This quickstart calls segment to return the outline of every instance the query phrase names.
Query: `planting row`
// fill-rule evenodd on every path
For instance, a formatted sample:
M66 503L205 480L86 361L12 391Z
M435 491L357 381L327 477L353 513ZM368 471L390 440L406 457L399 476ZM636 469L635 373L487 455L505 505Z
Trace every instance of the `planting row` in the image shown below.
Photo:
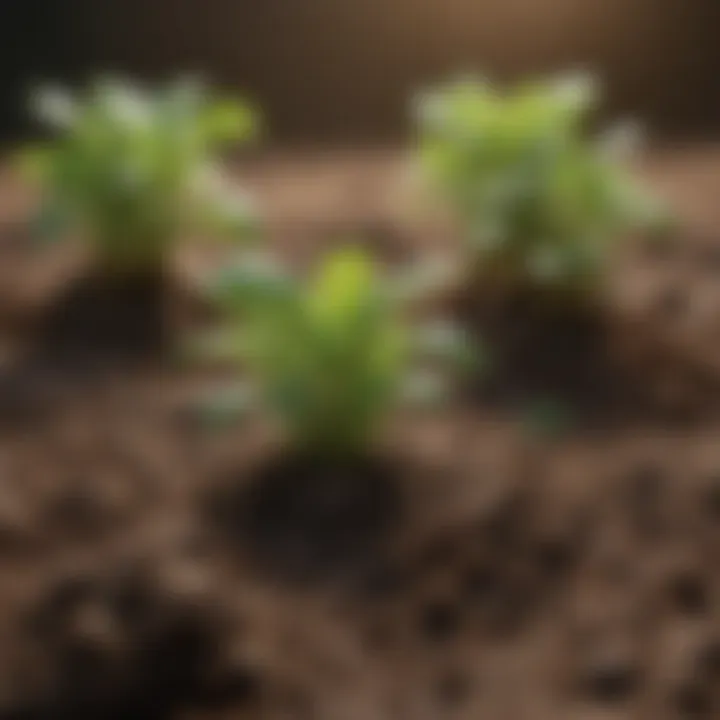
M595 134L588 125L599 98L592 78L573 75L501 89L480 79L462 79L420 97L416 107L417 145L412 156L423 213L440 213L449 223L447 260L423 258L389 272L357 245L331 251L308 277L299 277L261 245L263 223L248 198L234 188L220 165L219 152L258 138L258 115L248 104L214 97L195 82L179 82L153 92L116 79L99 80L80 96L56 89L38 92L33 107L52 132L50 139L20 153L23 170L39 190L40 202L33 229L42 240L78 235L90 248L95 276L114 284L165 276L169 256L183 236L198 234L231 240L243 248L204 290L228 318L223 327L192 344L194 353L234 361L249 380L233 398L237 412L260 411L282 430L293 452L301 456L355 458L367 453L389 415L402 403L435 407L465 381L493 372L493 352L465 310L523 301L532 308L602 314L603 284L615 245L636 231L668 232L672 221L666 209L633 180L625 162L636 143L638 133L626 125Z

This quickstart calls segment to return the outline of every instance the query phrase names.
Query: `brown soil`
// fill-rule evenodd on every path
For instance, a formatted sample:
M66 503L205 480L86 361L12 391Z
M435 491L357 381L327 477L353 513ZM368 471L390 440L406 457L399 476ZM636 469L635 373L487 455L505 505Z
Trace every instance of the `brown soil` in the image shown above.
M0 720L114 719L225 720L232 718L486 718L514 720L720 718L720 395L718 252L717 158L705 151L654 158L646 171L688 216L688 232L662 248L634 241L619 253L610 291L611 311L599 326L580 315L550 320L516 306L482 321L485 335L496 349L496 372L474 393L437 418L398 418L374 459L334 468L281 454L255 425L213 430L189 409L206 388L227 378L182 367L155 353L156 297L134 293L132 302L60 279L43 302L34 294L34 322L9 321L24 299L23 284L41 272L44 256L9 243L0 245L2 274L16 281L3 289L0 403ZM302 262L330 241L328 228L361 224L374 251L391 261L418 248L445 247L445 237L407 227L389 212L395 160L346 158L309 163L268 161L251 172L252 181L271 210L271 234L276 246ZM563 424L543 416L549 401L571 409ZM176 317L182 296L175 294L169 317ZM296 217L297 207L312 207L311 217ZM196 322L171 326L174 335Z
M380 459L362 458L334 462L313 457L287 457L282 453L277 457L273 457L253 473L252 486L237 496L242 485L232 475L228 480L228 492L214 499L214 516L224 526L230 540L238 541L255 559L257 570L287 581L304 581L357 574L381 555L391 529L400 522L400 497L394 467Z
M674 342L668 343L662 332L616 312L614 308L600 304L543 307L532 292L525 296L491 300L462 311L460 317L475 331L477 340L488 356L487 365L476 380L478 400L497 409L516 413L553 413L565 422L587 429L615 428L636 423L669 427L706 420L718 411L720 396L720 376L708 371ZM667 383L674 383L681 391L673 394L666 391Z
M166 292L162 277L141 278L137 281L113 282L101 276L85 276L74 282L67 292L55 301L52 308L42 320L40 344L53 356L78 356L96 353L123 360L130 356L152 354L167 344L164 310Z

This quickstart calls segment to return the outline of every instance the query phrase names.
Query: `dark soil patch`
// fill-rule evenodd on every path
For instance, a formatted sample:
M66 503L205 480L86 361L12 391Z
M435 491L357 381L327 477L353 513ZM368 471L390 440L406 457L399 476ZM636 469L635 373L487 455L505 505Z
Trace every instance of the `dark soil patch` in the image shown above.
M335 461L310 457L282 456L262 467L255 473L250 486L241 496L230 500L223 498L217 503L223 522L246 546L256 566L280 578L298 581L353 577L382 561L382 553L401 517L402 501L394 466L374 458L343 459Z
M637 421L668 424L691 422L709 406L709 402L720 397L720 383L701 377L689 358L685 361L655 338L651 327L624 322L607 306L545 306L540 297L529 294L461 306L461 316L466 318L488 351L491 364L478 380L478 398L489 406L518 412L534 425L562 429L569 427L597 428ZM680 398L663 396L661 383L673 383L687 389Z
M460 610L450 602L436 601L422 609L419 621L419 628L422 635L432 642L439 642L450 639L458 633L461 625Z
M17 427L21 425L26 426L33 423L42 415L47 403L47 397L44 386L47 379L44 372L38 367L22 363L14 364L0 371L0 427Z
M638 688L640 678L638 669L631 663L622 659L599 661L591 664L585 671L585 676L583 680L583 690L592 698L601 704L611 705L627 701Z
M223 646L222 623L201 605L185 604L179 599L154 587L151 576L122 575L112 578L100 571L97 575L72 577L51 588L37 607L32 608L27 618L28 636L44 650L44 661L50 663L54 676L48 688L21 710L1 715L4 720L47 720L78 718L90 720L169 720L188 707L204 709L242 706L257 699L260 681L251 670L240 668L218 670L219 651Z
M159 358L172 352L177 338L178 331L188 319L207 313L199 301L165 275L153 275L130 279L115 279L89 274L71 283L65 293L56 300L40 320L35 352L39 360L56 367L66 365L77 367L114 365Z

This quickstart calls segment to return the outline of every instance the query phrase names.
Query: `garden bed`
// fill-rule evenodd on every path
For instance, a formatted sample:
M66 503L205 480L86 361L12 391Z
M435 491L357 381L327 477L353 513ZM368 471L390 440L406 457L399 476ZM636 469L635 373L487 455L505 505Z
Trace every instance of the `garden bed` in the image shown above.
M84 340L73 347L47 341L59 327L58 311L79 273L71 262L34 251L17 229L24 206L10 179L4 180L0 284L4 288L0 405L0 719L133 718L223 719L241 717L334 719L480 717L514 720L606 718L715 718L720 712L720 214L719 153L707 148L653 155L642 170L688 221L681 234L660 247L633 240L617 254L609 306L600 330L576 324L523 327L511 318L484 328L508 352L497 380L433 419L399 418L370 467L330 468L326 477L306 473L301 461L283 465L259 426L212 428L192 411L193 401L224 377L180 366L172 355L139 343L143 352L92 357ZM362 239L388 263L424 249L447 249L448 238L409 224L395 201L401 165L392 153L271 157L246 171L269 216L271 242L300 266L346 234ZM185 290L173 289L169 298L174 334L202 324L203 312L186 312ZM178 278L222 262L222 252L193 247L179 261Z

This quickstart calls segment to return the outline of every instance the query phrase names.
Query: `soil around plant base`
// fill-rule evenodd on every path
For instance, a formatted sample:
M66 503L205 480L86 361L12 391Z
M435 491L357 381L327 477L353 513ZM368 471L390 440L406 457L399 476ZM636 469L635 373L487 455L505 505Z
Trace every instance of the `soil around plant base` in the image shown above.
M55 363L114 362L123 363L157 357L172 350L178 331L178 312L186 311L191 299L166 273L114 278L88 272L72 280L66 290L53 302L39 322L36 351ZM196 306L201 304L195 297Z
M488 362L475 380L478 402L517 413L547 415L548 422L556 421L590 429L600 429L638 423L667 425L686 424L705 415L705 419L716 414L720 397L720 378L698 367L692 356L667 343L642 319L624 317L609 305L600 303L547 306L532 292L460 308L459 319L475 332L478 344L489 354ZM668 385L675 386L680 393L667 392Z
M389 543L392 531L400 525L402 514L402 494L398 482L399 468L387 460L375 457L341 458L330 460L317 457L281 454L268 460L255 472L250 485L240 497L236 497L239 483L230 481L228 494L214 498L215 516L224 526L227 533L245 548L260 571L288 582L305 582L354 576L373 565Z

